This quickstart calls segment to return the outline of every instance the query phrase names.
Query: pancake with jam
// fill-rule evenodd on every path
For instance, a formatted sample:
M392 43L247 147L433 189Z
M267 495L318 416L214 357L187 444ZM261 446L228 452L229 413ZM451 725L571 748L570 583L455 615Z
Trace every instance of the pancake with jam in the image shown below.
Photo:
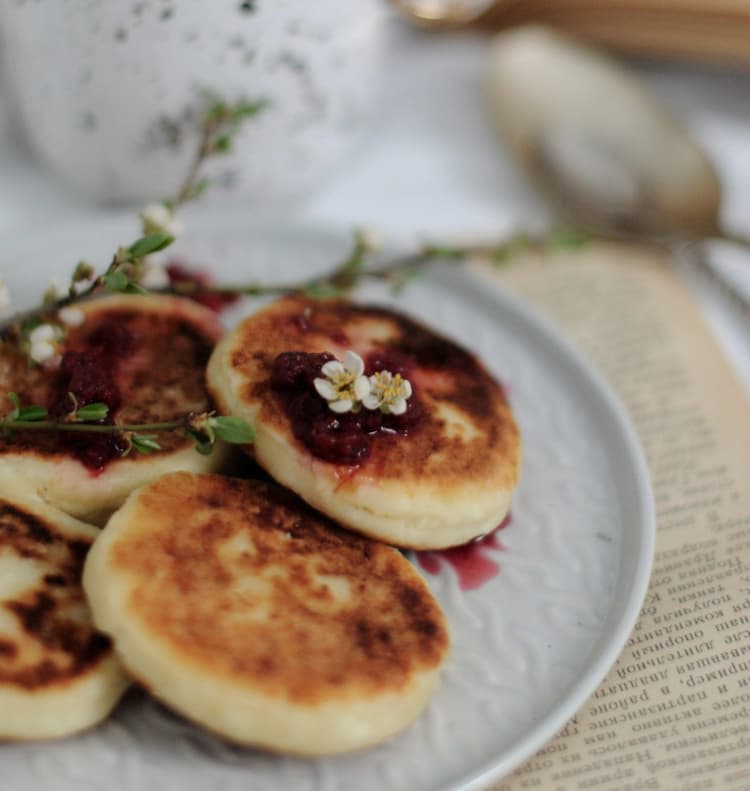
M17 392L23 405L40 404L59 419L70 412L73 403L69 394L73 393L79 406L101 401L109 406L108 423L139 424L176 420L191 411L202 412L210 407L204 381L205 365L221 330L214 312L192 301L170 296L122 295L94 300L81 305L85 321L69 330L61 346L62 362L53 369L30 365L25 355L8 343L0 347L0 411L10 411L9 391ZM124 458L125 445L121 435L16 431L0 439L0 471L12 470L21 486L26 486L49 503L77 517L99 524L136 488L165 473L179 469L199 471L216 469L223 459L219 446L210 457L197 454L191 441L175 433L161 433L156 437L163 450L143 455L133 450Z
M81 576L86 553L100 531L51 508L40 501L9 496L7 492L15 488L13 480L6 480L0 488L0 739L37 739L63 736L93 726L110 712L129 683L120 663L113 656L110 640L94 629L81 585Z
M205 474L174 473L132 494L106 525L85 563L84 585L97 626L112 638L116 651L126 668L160 700L195 722L238 743L302 755L334 754L366 747L401 731L420 714L435 687L450 645L444 616L421 576L398 550L338 528L291 494L269 483Z
M472 354L423 325L393 310L336 300L312 300L294 296L276 302L243 321L217 345L208 366L207 383L215 402L222 413L240 416L256 426L256 439L251 452L271 476L344 526L403 548L439 548L462 544L499 526L507 512L520 469L520 442L518 430L502 387ZM371 394L353 392L360 386L359 377L347 389L327 363L337 360L343 364L352 350L361 357ZM330 401L332 383L350 397L351 411L334 412L344 406ZM378 391L385 400L379 407L370 403Z

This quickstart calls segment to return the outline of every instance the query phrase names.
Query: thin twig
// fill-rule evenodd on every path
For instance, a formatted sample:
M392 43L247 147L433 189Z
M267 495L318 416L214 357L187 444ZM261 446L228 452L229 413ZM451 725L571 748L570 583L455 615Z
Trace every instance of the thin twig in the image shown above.
M264 296L283 296L308 293L323 293L328 289L334 294L342 295L350 291L363 279L394 281L401 273L416 272L433 263L451 261L459 264L471 258L484 258L499 262L521 247L526 249L544 246L548 240L548 235L515 234L494 244L475 245L462 247L427 244L418 251L397 256L372 268L361 266L367 251L359 248L357 257L350 255L330 272L295 283L202 284L191 282L178 282L151 292L181 296L196 296L208 294L255 297ZM67 295L53 302L15 314L0 326L0 340L12 339L16 327L54 313L73 304L109 294L100 288L104 276L100 276L90 287L76 295Z
M98 433L112 433L158 431L171 431L185 426L184 420L163 422L150 424L105 424L73 423L43 420L38 421L0 420L0 430L55 430L73 432Z
M198 148L187 174L181 186L175 196L170 202L173 210L190 200L193 194L200 170L204 162L212 153L213 139L217 126L216 120L211 117L207 117L202 126L201 135Z

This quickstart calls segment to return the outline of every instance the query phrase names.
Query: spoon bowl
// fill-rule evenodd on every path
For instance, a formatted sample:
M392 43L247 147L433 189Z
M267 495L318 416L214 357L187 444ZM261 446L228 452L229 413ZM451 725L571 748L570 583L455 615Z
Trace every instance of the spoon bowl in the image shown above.
M571 222L596 232L622 236L706 238L724 236L719 219L721 193L719 181L709 159L678 122L617 62L546 28L528 27L499 35L492 45L488 78L488 93L491 116L505 141L542 194L546 195Z

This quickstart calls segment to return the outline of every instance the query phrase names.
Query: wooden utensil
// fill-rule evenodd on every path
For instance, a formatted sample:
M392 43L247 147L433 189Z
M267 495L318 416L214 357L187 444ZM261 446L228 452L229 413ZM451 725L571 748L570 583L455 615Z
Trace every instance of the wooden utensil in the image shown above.
M750 67L750 1L742 0L396 0L396 4L414 20L424 25L443 27L469 26L492 31L532 22L550 25L603 45L629 53L661 57L681 58Z

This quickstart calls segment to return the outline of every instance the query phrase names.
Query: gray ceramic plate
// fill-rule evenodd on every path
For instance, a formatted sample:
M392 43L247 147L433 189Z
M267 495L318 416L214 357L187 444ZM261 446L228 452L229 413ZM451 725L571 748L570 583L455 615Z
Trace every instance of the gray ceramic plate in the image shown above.
M480 548L471 562L489 571L491 578L478 588L465 590L454 565L439 557L426 559L435 574L424 572L448 616L455 646L442 684L425 714L402 735L372 750L340 758L313 761L278 757L229 745L176 717L141 693L131 694L108 721L89 733L56 743L0 745L3 784L15 791L121 789L140 791L226 789L331 791L381 789L408 791L481 788L518 766L561 729L595 689L617 657L637 617L648 583L654 532L651 491L645 462L625 413L597 374L543 321L522 304L464 273L439 269L413 284L398 299L379 286L365 287L357 297L392 303L473 349L506 386L525 441L523 479L512 506L512 521L500 534L499 545ZM347 235L314 231L256 230L228 221L212 223L181 248L186 259L231 280L291 278L324 270L347 252ZM42 290L52 274L64 277L81 255L106 263L116 243L134 239L133 222L111 217L94 226L59 228L34 238L2 240L2 273L21 303ZM235 310L229 321L253 307L248 303Z

